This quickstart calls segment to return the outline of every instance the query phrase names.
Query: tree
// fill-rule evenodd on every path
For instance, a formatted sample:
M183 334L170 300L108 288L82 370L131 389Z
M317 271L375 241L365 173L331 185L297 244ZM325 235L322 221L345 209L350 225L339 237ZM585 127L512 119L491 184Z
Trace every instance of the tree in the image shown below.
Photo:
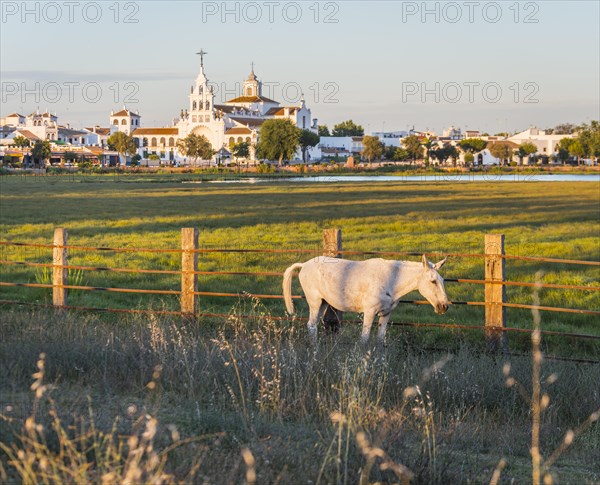
M327 125L318 125L318 135L321 136L326 136L326 137L330 136L330 133L328 128Z
M414 162L422 156L422 148L421 143L419 139L416 135L412 135L402 139L402 143L409 155L410 159Z
M588 157L597 161L600 156L600 121L593 120L590 125L584 124L579 128L578 138L582 145L584 156Z
M397 149L398 148L392 145L384 145L383 148L383 158L386 160L395 160L395 153Z
M192 133L182 139L178 140L177 147L180 153L187 157L192 158L196 162L198 158L205 160L210 160L215 153L209 140L203 135L199 135Z
M537 147L532 143L528 142L525 142L519 145L517 153L520 159L520 163L522 164L522 161L524 157L528 157L538 151Z
M136 154L132 156L130 163L132 167L137 167L139 164L141 159L142 159L141 155L140 155L136 153Z
M557 145L558 150L557 157L563 164L567 162L570 158L569 147L573 140L573 138L562 138Z
M303 162L306 163L307 159L307 152L310 147L314 147L319 143L320 139L319 135L309 130L303 129L300 134L299 142L302 153Z
M548 134L571 134L576 132L577 128L576 126L570 123L564 123L557 125L554 129L545 131Z
M440 161L441 164L445 164L449 158L453 158L454 162L454 165L456 165L456 159L458 156L458 151L455 146L448 144L442 147L435 149L431 151L431 156L436 159Z
M500 165L503 165L505 161L511 161L513 152L510 147L505 143L493 143L489 148L491 155L500 160Z
M16 136L13 140L13 145L14 145L19 148L23 148L31 146L30 145L30 141L26 138L22 136L18 135L20 136Z
M362 126L355 124L352 120L348 120L338 124L333 127L332 136L336 137L355 136L364 136L364 129Z
M368 160L370 165L374 159L381 159L383 152L383 145L380 141L378 137L372 136L365 136L362 141L364 148L361 153L362 156Z
M580 165L581 161L581 157L584 156L586 151L583 145L580 140L576 138L577 139L572 139L571 143L569 145L569 153L577 158L577 164Z
M486 148L487 144L485 140L478 138L469 138L460 141L458 145L461 149L467 153L471 153L472 154L480 152Z
M288 160L293 157L299 145L300 131L289 119L281 120L272 119L264 122L261 126L259 136L258 149L259 158L265 158L271 160L277 160L280 167L283 160Z
M236 162L238 158L248 158L250 154L250 147L249 143L245 142L241 142L234 144L232 148L232 154L236 160Z
M428 162L430 154L429 153L433 145L433 140L430 138L424 138L421 142L422 145L425 149L425 157Z
M77 159L77 154L73 152L69 151L67 151L63 153L62 160L67 162L74 163Z
M118 152L120 160L122 155L124 159L122 164L120 161L121 166L126 164L126 155L133 155L137 152L137 148L134 139L130 136L123 132L117 131L110 136L107 141L110 148Z
M396 161L405 161L410 159L410 155L408 151L405 148L401 147L396 147L393 156L393 160Z
M452 159L453 166L456 167L456 163L459 156L459 151L456 147L456 146L450 144L445 147L446 152L444 153L446 154L448 158Z
M474 157L473 153L467 152L464 157L465 164L466 166L470 166L472 165L474 161Z
M34 145L31 152L32 157L34 161L41 166L43 162L51 157L51 146L49 141L37 140Z

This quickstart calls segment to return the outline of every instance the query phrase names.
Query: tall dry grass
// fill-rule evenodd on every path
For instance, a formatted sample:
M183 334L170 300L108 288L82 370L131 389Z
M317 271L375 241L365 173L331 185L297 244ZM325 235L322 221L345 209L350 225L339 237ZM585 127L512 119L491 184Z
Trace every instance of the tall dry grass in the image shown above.
M6 312L0 336L0 385L3 390L3 421L0 430L2 474L4 480L59 483L63 481L102 483L103 477L116 483L133 478L133 483L362 483L411 483L415 484L476 483L531 480L532 362L514 357L509 368L501 357L476 353L466 346L453 353L426 351L407 342L405 333L393 328L386 352L364 351L357 345L359 329L347 325L339 335L323 337L316 352L309 346L303 321L275 321L259 301L242 298L228 319L183 324L171 318L133 316L117 320L94 315ZM597 456L600 449L600 431L594 418L600 392L597 367L564 362L543 362L538 381L551 388L552 401L543 397L551 392L539 391L540 477L549 476L562 483L592 483L600 478ZM29 368L42 351L46 356L40 360L32 396L22 391L30 383Z

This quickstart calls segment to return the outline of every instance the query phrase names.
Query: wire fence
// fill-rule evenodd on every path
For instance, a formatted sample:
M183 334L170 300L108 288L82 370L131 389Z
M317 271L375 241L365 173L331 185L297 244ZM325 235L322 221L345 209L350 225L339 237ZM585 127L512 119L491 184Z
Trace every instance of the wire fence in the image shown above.
M12 299L0 299L0 304L59 308L68 310L142 314L158 314L180 316L186 318L227 318L230 314L200 311L201 297L228 298L250 297L267 300L278 300L284 297L280 294L221 291L198 291L198 276L221 276L263 278L282 278L283 271L198 271L198 254L274 254L315 255L315 249L263 249L199 248L197 229L182 228L182 248L145 248L68 245L66 229L58 228L55 232L54 244L47 244L0 240L0 246L51 249L53 253L53 262L39 262L2 258L0 265L40 268L52 271L52 283L0 281L0 287L14 287L52 289L52 304ZM392 325L422 328L440 328L454 330L483 331L489 346L505 346L504 336L508 333L532 333L531 329L507 326L504 310L510 308L599 316L600 311L593 309L535 305L506 301L505 287L542 288L591 292L600 292L600 286L592 285L511 281L505 278L504 265L506 261L527 261L536 263L600 267L600 262L593 261L527 256L507 255L504 251L504 235L486 235L483 253L442 253L453 258L476 258L484 261L485 279L449 278L444 281L461 285L477 285L484 288L485 301L451 301L453 305L485 307L485 324L428 323L424 322L391 322ZM67 290L79 291L177 296L180 300L180 310L137 309L68 305ZM69 253L76 251L95 253L109 252L118 253L157 254L164 253L181 256L181 266L176 269L138 268L68 264ZM151 289L75 284L69 281L69 271L181 276L181 287L177 289ZM323 240L322 254L330 257L353 256L401 257L422 256L421 252L393 251L358 251L341 249L341 230L325 230ZM576 339L599 340L600 335L543 330L542 334ZM428 301L403 299L398 302L404 305L429 305ZM290 316L269 316L276 320L288 320ZM427 257L441 256L441 252L428 252ZM252 315L235 315L241 318L252 318ZM303 299L303 295L293 295L293 299Z

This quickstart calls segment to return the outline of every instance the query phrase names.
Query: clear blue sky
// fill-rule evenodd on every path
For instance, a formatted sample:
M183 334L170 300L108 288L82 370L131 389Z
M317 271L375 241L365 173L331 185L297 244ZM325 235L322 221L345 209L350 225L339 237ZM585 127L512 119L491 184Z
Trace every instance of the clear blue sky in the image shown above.
M449 124L492 132L524 129L531 125L550 127L562 122L578 123L600 118L600 9L598 1L477 2L400 2L386 1L278 2L176 2L149 1L127 2L29 2L25 13L21 2L2 1L0 68L3 92L2 115L17 111L27 114L38 107L58 112L60 121L78 127L95 124L107 127L109 110L121 108L127 95L127 106L141 112L143 126L163 126L187 106L187 95L199 69L198 49L206 50L205 65L209 79L231 94L248 74L253 60L256 73L263 82L280 83L264 93L282 102L296 100L301 89L318 122L331 125L350 117L369 130L402 130L412 126L440 131ZM22 89L39 92L40 101ZM430 90L423 101L421 95L423 88Z

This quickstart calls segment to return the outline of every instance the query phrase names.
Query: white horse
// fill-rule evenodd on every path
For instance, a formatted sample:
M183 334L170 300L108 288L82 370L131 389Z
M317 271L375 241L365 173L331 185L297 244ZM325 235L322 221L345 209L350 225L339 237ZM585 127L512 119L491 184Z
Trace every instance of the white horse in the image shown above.
M423 254L421 262L415 262L374 259L355 261L326 257L318 257L303 263L295 263L285 270L283 281L283 294L288 314L294 314L294 307L291 295L293 273L300 268L299 279L310 309L308 328L310 339L316 343L317 326L328 304L341 311L364 313L364 320L361 338L363 345L368 343L371 328L375 315L379 316L378 342L383 344L388 323L392 312L398 304L401 297L416 289L434 308L436 313L443 314L447 311L449 303L444 287L444 280L437 271L445 264L446 258L434 265Z

